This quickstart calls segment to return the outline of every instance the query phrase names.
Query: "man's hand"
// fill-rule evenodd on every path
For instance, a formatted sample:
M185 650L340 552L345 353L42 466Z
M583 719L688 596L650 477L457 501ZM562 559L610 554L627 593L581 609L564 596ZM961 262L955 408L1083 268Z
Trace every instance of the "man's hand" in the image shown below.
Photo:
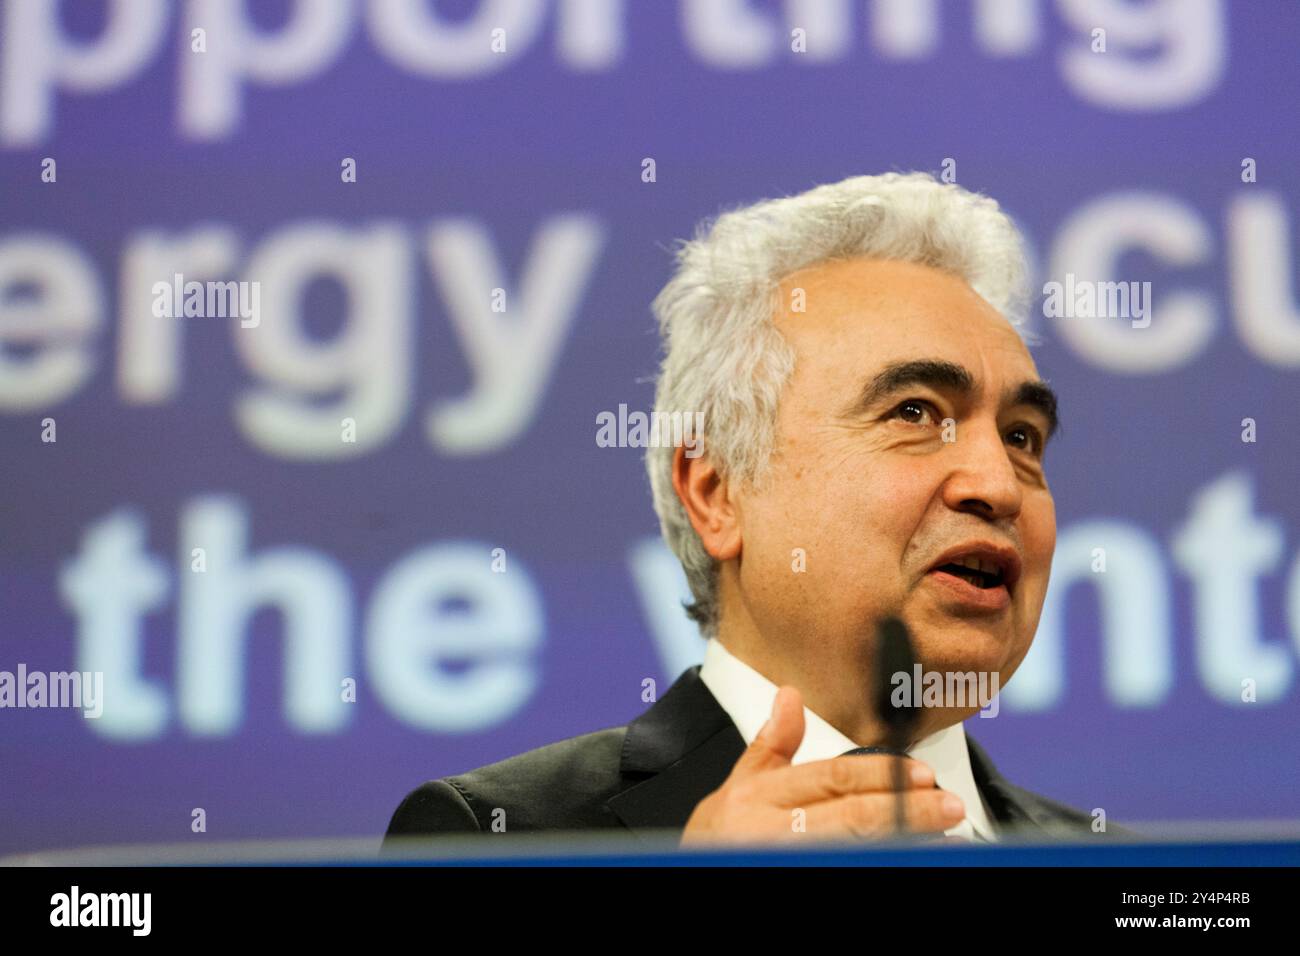
M805 733L802 696L795 686L780 687L770 719L739 759L722 786L699 802L688 821L681 837L681 846L818 839L884 839L894 833L895 796L892 791L891 764L895 757L887 755L856 755L792 765L791 761ZM907 758L904 801L907 827L912 833L941 833L965 817L964 805L956 795L936 788L934 770L923 762ZM796 809L803 809L802 828L796 826Z

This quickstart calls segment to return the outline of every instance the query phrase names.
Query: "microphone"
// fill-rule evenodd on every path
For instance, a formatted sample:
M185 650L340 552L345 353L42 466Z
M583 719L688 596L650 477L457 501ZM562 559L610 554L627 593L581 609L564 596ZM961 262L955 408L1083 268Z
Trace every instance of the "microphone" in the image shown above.
M912 704L912 694L905 695L904 704L895 707L891 699L893 690L892 676L897 673L914 674L916 658L909 630L897 616L887 615L877 622L876 645L876 662L870 696L874 713L885 731L885 745L855 748L842 755L873 754L891 755L891 786L895 799L894 827L897 836L907 835L905 804L905 760L910 756L906 749L914 740L921 716L920 707Z
M908 694L903 706L895 706L891 700L893 686L891 676L898 673L912 674L916 661L915 654L909 630L900 618L888 614L878 622L873 695L875 713L885 730L885 747L879 749L893 754L891 780L895 798L895 830L900 836L906 832L904 762L907 747L911 744L921 716L919 708L912 705L912 695Z

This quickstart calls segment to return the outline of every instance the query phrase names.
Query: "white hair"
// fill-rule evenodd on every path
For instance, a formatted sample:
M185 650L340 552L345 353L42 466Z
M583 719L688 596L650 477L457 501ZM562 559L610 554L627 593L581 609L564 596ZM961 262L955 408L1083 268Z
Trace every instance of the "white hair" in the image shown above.
M996 201L920 172L851 177L795 195L736 208L697 225L693 241L678 240L675 273L652 302L665 352L657 380L655 411L703 412L705 453L721 477L757 486L764 476L773 447L778 401L794 369L794 353L772 322L781 304L779 285L789 274L823 262L862 256L923 264L957 275L1020 330L1028 297L1026 262L1021 234ZM695 602L684 608L706 636L716 634L720 615L717 590L718 566L693 528L672 484L674 445L659 442L647 450L646 465L663 537L682 565Z

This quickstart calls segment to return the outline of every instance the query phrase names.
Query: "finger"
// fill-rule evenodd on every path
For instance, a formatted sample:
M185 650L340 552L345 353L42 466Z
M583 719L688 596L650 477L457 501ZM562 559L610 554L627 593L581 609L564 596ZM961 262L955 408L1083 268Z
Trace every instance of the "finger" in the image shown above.
M802 697L797 688L789 685L779 688L773 706L771 717L734 765L731 775L735 780L752 776L760 771L789 767L791 759L803 740L805 726Z
M852 794L893 790L892 764L895 760L902 759L904 764L904 785L906 789L934 789L936 780L933 768L916 758L874 754L845 756L774 769L764 776L762 783L764 796L783 808L806 805Z
M895 795L884 793L848 795L808 806L806 813L807 834L826 837L851 836L879 839L891 836L895 831ZM939 833L954 826L964 818L965 812L960 800L948 791L931 789L906 791L903 795L906 827L910 833ZM949 796L957 800L956 804L948 803Z

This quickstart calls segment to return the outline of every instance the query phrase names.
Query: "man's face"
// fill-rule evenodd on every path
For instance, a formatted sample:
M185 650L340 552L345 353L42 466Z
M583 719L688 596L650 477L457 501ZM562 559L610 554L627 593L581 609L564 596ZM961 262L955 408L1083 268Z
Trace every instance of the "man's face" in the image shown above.
M737 643L781 649L774 670L813 689L804 699L844 718L862 707L862 667L873 644L874 624L883 613L900 615L912 632L919 660L926 671L997 672L1000 684L1008 681L1030 647L1043 604L1055 541L1055 512L1040 456L1055 416L1032 359L1013 327L961 279L922 265L860 258L815 266L788 277L781 287L786 310L774 322L796 354L794 375L782 391L770 474L758 488L744 486L734 493L741 554L727 576L722 635L737 618L760 639L741 637ZM1011 587L977 588L933 569L953 548L1000 549L1021 564ZM789 312L795 288L805 290L806 311Z

